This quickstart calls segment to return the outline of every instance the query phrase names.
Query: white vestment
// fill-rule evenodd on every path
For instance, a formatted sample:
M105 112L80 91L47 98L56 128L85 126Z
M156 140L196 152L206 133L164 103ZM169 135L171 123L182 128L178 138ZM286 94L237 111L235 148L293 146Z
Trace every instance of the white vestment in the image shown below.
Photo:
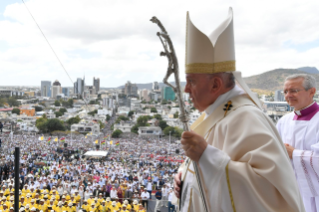
M206 114L204 114L190 127L194 132L204 137L209 144L203 153L198 163L201 177L209 205L209 212L229 212L233 211L242 212L267 212L272 211L303 212L304 208L295 178L293 176L293 171L285 148L275 127L270 119L245 95L233 97L227 94L220 96L223 101L218 99L214 102L220 102L205 119ZM191 163L184 163L180 169L183 173L181 178L184 182L182 197L182 211L190 211L194 212L203 211L203 208L193 167ZM231 99L231 106L228 104Z
M277 124L277 128L281 136L284 143L287 143L295 148L293 152L293 159L291 160L295 173L306 211L309 212L315 212L319 211L319 141L319 115L318 111L319 107L315 102L312 107L304 110L311 110L299 117L293 112L282 117ZM303 113L304 109L300 112Z

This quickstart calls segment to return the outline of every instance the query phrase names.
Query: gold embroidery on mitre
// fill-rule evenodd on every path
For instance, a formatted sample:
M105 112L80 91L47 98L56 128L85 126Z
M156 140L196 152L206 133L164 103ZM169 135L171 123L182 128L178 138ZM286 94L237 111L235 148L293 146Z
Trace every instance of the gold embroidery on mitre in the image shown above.
M211 74L225 72L229 72L236 71L236 62L234 61L224 61L226 62L210 63L197 63L187 64L185 68L186 75L187 74L192 74L190 73L199 74Z

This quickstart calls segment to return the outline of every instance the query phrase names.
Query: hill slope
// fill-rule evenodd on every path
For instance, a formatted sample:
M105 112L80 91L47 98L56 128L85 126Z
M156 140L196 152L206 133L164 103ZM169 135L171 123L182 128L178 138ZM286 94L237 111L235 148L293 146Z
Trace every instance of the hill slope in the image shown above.
M270 90L268 91L282 90L283 88L284 82L286 77L293 74L306 73L306 72L300 70L294 69L274 69L276 70L269 71L262 74L244 78L244 80L251 89ZM319 82L319 74L309 74L313 76L314 76L317 82ZM318 83L317 85L317 90L318 88Z
M306 72L310 74L319 74L319 70L315 67L303 67L299 68L296 69Z

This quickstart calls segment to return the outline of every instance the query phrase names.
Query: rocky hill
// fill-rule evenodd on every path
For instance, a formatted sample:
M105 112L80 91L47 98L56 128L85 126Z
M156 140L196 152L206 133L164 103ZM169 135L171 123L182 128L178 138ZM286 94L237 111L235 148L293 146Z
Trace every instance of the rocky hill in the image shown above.
M296 69L303 71L304 71L310 74L319 74L319 70L315 67L303 67L299 68Z
M282 90L283 88L284 81L287 76L294 74L303 73L307 73L305 72L300 70L294 69L276 69L271 71L270 71L257 75L245 78L244 79L244 80L251 89L267 90L269 91ZM310 74L315 77L317 82L317 88L318 90L319 80L319 74Z

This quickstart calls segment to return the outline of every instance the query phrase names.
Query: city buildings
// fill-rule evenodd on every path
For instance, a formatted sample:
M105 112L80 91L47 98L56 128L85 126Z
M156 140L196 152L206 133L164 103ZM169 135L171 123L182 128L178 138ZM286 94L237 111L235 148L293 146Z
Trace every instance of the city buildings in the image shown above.
M123 89L123 93L129 97L138 97L137 90L138 92L138 88L136 84L132 84L129 80L125 85L125 87Z
M94 134L99 134L100 132L100 128L99 124L90 122L86 123L73 124L71 127L71 131L76 131L82 133L88 133L92 132Z
M274 101L285 101L285 97L282 90L276 90L275 93L274 97Z
M41 96L44 97L51 97L51 81L41 81Z
M62 89L62 93L63 93L65 97L69 97L70 95L70 89L65 87L63 88Z
M162 100L175 100L175 93L171 87L162 87Z
M93 81L93 85L95 88L95 94L99 94L98 93L100 89L100 78L95 78L94 76Z
M159 83L156 81L152 83L152 90L155 91L160 90Z
M141 137L154 135L158 136L162 134L162 129L160 127L154 126L148 126L146 127L139 127L138 130L139 137L140 135Z
M53 83L52 88L52 98L54 98L54 100L57 96L57 95L62 93L62 88L60 82L57 80Z
M140 99L146 101L146 102L150 101L149 93L150 91L146 89L142 89L144 90L140 90Z
M77 78L77 80L74 84L74 95L81 96L79 95L83 95L84 91L85 81L85 76L83 79L79 78Z
M114 124L114 130L121 130L123 132L131 132L131 128L135 125L134 124L130 122L126 122L122 121L118 124Z

